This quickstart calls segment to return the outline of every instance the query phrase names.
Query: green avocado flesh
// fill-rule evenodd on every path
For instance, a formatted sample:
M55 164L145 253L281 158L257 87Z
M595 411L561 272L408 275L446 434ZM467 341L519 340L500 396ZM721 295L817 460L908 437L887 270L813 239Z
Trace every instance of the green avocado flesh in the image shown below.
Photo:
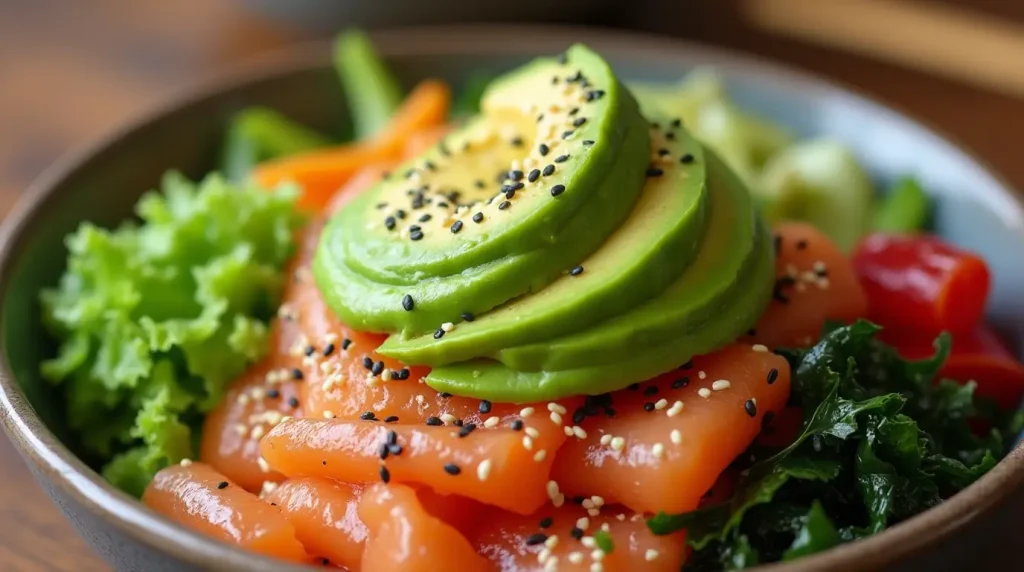
M641 194L651 156L647 125L631 95L618 81L605 61L586 47L570 47L563 60L540 59L495 81L483 96L481 115L420 157L414 159L342 209L326 226L314 261L314 275L329 307L351 326L371 331L399 332L408 337L434 330L466 313L481 314L528 292L538 291L586 259L626 220Z
M770 299L774 262L771 237L755 212L748 192L736 176L711 152L706 149L709 202L709 226L696 259L663 293L646 303L591 328L554 340L501 350L494 357L501 361L476 360L434 368L426 379L427 384L440 391L486 399L519 402L550 399L577 394L595 394L618 389L669 370L695 355L717 349L740 336L755 323Z
M627 219L594 253L581 263L582 273L563 275L542 290L512 301L470 322L463 322L439 340L428 334L407 339L392 335L377 352L404 362L437 366L493 354L503 348L549 339L586 328L606 318L618 315L659 294L688 266L702 243L707 223L705 167L702 148L683 131L651 129L652 169L640 198ZM656 123L668 127L672 121L667 118L655 118Z

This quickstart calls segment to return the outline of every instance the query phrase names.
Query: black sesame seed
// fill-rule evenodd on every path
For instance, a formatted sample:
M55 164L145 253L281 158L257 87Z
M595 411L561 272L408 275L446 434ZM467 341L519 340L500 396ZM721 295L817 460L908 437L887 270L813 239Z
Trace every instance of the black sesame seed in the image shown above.
M443 423L440 418L435 416L431 416L426 418L425 423L429 426L441 426Z
M587 415L587 410L583 407L581 407L576 409L573 413L572 418L573 424L577 425L581 424L586 419Z
M417 220L420 222L427 222L431 220L432 216L432 215L428 213L423 215Z
M774 384L778 377L778 371L775 367L769 370L766 380L769 385Z
M656 405L652 402L647 402L643 404L643 408L646 412L650 412L654 411Z
M601 98L605 95L605 91L601 90L593 90L587 92L585 96L586 101L590 102L595 101Z
M269 389L266 393L266 397L272 399L276 399L280 397L280 392L278 389L274 388L275 389Z
M393 430L389 430L386 435L386 442L388 445L392 445L396 443L398 438L397 432Z
M580 540L584 535L584 531L577 527L573 527L570 531L570 536L576 540Z
M536 122L539 123L544 120L545 115L542 113L538 115L536 119Z
M400 209L396 211L396 217L399 219L405 219L407 215L406 211Z
M552 175L555 171L556 167L552 164L548 164L543 168L542 173L543 176L548 176Z
M299 401L297 397L292 396L287 399L287 404L292 408L297 408L299 405Z
M398 372L399 374L399 379L401 380L405 380L409 378L410 376L410 370L407 368L403 368Z
M478 187L477 188L481 189L485 188L486 184L483 180L477 180L474 182L474 186Z
M551 188L550 192L553 197L557 197L565 191L566 187L562 184L557 184Z
M676 136L673 132L667 132L663 135L667 140L671 141L675 140Z
M448 399L446 398L451 398L453 394L446 392L441 392L437 395L441 398Z
M333 353L335 349L335 345L332 343L328 343L328 344L324 346L322 353L324 357L328 357L329 356Z
M379 445L378 455L381 460L385 460L388 456L389 452L387 443L381 443L380 447Z
M583 273L584 269L582 265L578 265L570 270L569 274L573 276L577 276Z
M352 340L348 338L343 338L341 346L342 350L346 350L351 346L352 342Z
M562 163L568 160L570 156L571 155L565 154L555 157L554 162L557 163Z
M584 76L583 76L581 71L577 70L573 75L566 77L566 81L570 83L577 82L582 80Z
M680 162L684 164L688 164L693 162L694 161L694 157L691 153L686 153L680 158Z
M563 140L569 138L573 136L575 132L574 130L567 130L562 132L561 137Z
M752 417L755 417L757 413L756 405L752 399L748 400L744 403L744 408L747 414Z
M541 156L546 156L550 151L550 149L547 144L541 143L538 148L538 150Z
M375 421L376 419L374 412L370 411L366 411L360 415L360 419L362 420L369 421Z
M797 250L803 250L807 248L808 244L807 240L802 239L797 241L796 246Z
M402 454L403 450L402 446L398 444L389 444L388 447L390 454L394 456L398 456Z
M671 126L675 128L678 128L682 126L682 121L680 118L676 118L671 121Z
M524 426L524 422L519 419L515 419L517 420L513 420L510 426L513 430L518 431L522 430Z
M511 139L510 144L514 147L519 147L523 145L523 138L518 136Z
M573 121L573 125L576 127L580 127L584 125L587 121L587 117L578 117Z
M405 311L411 311L414 309L415 305L413 298L407 293L402 300L402 306Z
M539 523L539 527L542 529L546 529L552 526L554 521L552 517L544 517Z
M364 367L368 370L372 369L374 363L372 359L367 356L363 358L362 363Z
M463 425L463 420L461 419L457 419L452 423L457 427L462 427Z
M477 425L473 423L468 423L463 425L458 433L458 437L463 438L467 436L477 429Z
M394 216L389 216L385 218L385 226L387 230L393 230L396 226L397 222Z
M687 377L682 377L675 380L670 386L674 389L678 389L686 387L689 385L690 379Z
M229 483L226 481L222 481L218 483L217 488L221 490L222 490L228 487Z
M304 377L303 373L300 369L296 368L293 368L291 372L291 377L295 380L302 380Z
M380 375L384 369L384 365L383 361L378 361L373 364L371 371L372 375Z
M404 175L406 179L410 178L415 174L416 170L415 168L410 168L412 169L407 170Z
M524 176L524 172L520 170L513 170L509 172L509 178L515 181L520 181Z
M614 408L609 407L604 410L605 415L609 418L613 418L615 417L617 412Z
M533 546L543 544L547 541L548 537L546 534L540 533L535 533L528 536L525 540L525 544L529 546Z
M507 200L505 200L500 203L499 202L498 208L499 210L503 210L507 209L510 205L511 203Z
M633 383L627 386L627 390L634 391L639 390L639 383Z
M692 369L693 365L692 360L688 360L688 361L681 365L679 369L683 370L687 370Z
M455 221L450 228L450 229L453 234L457 234L463 227L463 222L461 221Z
M415 231L410 233L410 239L414 241L416 241L421 240L424 236L422 232L420 231Z
M457 465L453 463L449 463L444 465L444 471L450 475L455 476L459 475L461 472L461 468Z
M393 415L386 417L383 421L386 423L395 423L399 421L399 417L394 415Z
M478 224L482 222L484 218L484 216L482 212L476 212L472 217L473 222Z
M390 479L390 474L387 468L382 465L379 469L379 474L381 481L385 483L385 484L389 483Z
M438 328L434 333L433 335L434 339L440 339L444 336L445 332L442 328Z
M315 354L315 347L309 345L304 348L304 355L308 357L311 357L314 352Z
M644 391L644 395L649 397L652 396L656 395L659 391L658 387L653 385L652 386L648 386Z
M568 116L574 116L581 110L577 107L575 107L568 111Z
M646 177L659 177L663 175L664 171L660 168L655 167L651 167L646 170Z
M469 322L473 322L475 318L475 317L472 313L466 312L461 313L461 317L464 321Z
M747 331L747 335L750 336L756 336L757 332L755 328L751 328Z
M481 400L478 409L481 414L487 414L491 412L492 408L492 403L487 400Z
M427 170L434 171L436 167L435 167L434 163L428 160L429 161L425 161L424 166Z
M768 428L771 424L775 417L774 412L768 411L762 416L762 420L761 425L762 429Z
M418 225L411 225L409 228L410 232L415 232L420 231L423 229Z
M583 140L582 143L585 146L591 146L595 144L595 141L593 140Z
M504 194L506 199L511 199L515 197L516 191L514 188L508 186L504 187L503 187L502 191Z

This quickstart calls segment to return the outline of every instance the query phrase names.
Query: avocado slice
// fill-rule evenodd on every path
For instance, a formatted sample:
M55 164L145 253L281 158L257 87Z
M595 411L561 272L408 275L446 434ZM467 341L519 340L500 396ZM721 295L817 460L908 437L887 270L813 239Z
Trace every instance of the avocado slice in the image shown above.
M709 148L706 152L710 223L696 260L661 295L642 305L580 332L544 342L500 350L494 356L498 361L477 360L434 368L425 380L434 389L481 398L516 401L556 398L579 393L595 394L617 389L671 369L691 356L708 352L732 341L756 322L770 299L774 270L774 257L770 235L754 209L750 195L740 180Z
M494 81L481 102L482 115L348 204L326 226L314 263L314 274L330 308L351 325L374 331L418 334L457 320L462 313L481 313L529 291L540 289L589 255L625 220L640 194L651 153L646 124L632 95L620 85L606 61L584 46L574 45L561 59L541 58Z
M648 179L641 196L629 217L599 248L577 267L581 271L563 275L542 290L514 300L471 321L464 322L438 340L428 334L406 340L394 334L378 349L379 353L405 362L435 366L467 360L477 356L493 354L502 348L537 342L573 332L629 310L663 291L692 261L703 241L707 224L706 207L705 165L702 147L668 118L654 116L651 138L653 151Z
M868 228L871 221L875 193L870 179L851 152L841 142L825 139L817 139L793 145L775 156L768 162L761 177L758 200L761 209L767 219L773 223L785 220L801 220L813 224L836 242L842 249L849 251Z

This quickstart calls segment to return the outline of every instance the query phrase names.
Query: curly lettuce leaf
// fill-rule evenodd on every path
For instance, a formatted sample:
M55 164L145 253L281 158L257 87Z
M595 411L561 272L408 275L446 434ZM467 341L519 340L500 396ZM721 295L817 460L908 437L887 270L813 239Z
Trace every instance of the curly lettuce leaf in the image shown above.
M878 532L935 505L965 487L993 467L1006 448L999 430L978 436L971 431L970 419L984 416L974 400L974 385L934 380L949 351L949 336L939 336L934 357L918 361L903 360L892 348L875 339L878 327L862 321L831 329L814 348L784 352L794 368L792 401L806 412L802 431L793 443L747 468L732 499L722 504L679 515L658 514L647 523L651 530L660 535L687 528L687 541L696 551L686 567L693 570L734 569L805 555Z
M59 343L57 355L40 365L43 376L63 389L67 421L84 456L104 465L103 473L113 484L138 495L156 470L191 455L195 429L202 415L221 399L229 382L265 352L269 321L283 286L283 267L294 249L294 234L302 221L296 208L297 190L285 186L270 192L251 184L235 185L214 174L197 184L176 173L167 174L160 189L143 196L135 208L140 220L110 231L85 222L65 240L69 251L66 270L56 287L42 292L43 321Z

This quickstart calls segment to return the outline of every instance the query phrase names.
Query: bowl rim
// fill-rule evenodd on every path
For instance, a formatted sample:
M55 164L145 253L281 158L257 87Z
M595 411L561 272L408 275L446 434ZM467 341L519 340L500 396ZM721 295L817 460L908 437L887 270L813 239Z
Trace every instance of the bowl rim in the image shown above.
M1024 221L1024 202L1001 177L956 141L902 110L828 79L753 55L652 34L565 25L445 25L422 27L404 27L372 32L373 38L384 57L470 53L488 55L524 55L564 49L570 40L585 42L620 59L656 59L707 63L759 81L791 84L871 108L873 112L891 114L959 153L1003 194L1000 198L1016 211L1011 216ZM216 564L219 569L261 572L301 572L306 566L287 564L217 542L162 517L132 497L110 485L65 447L34 412L4 356L0 351L0 415L6 432L38 478L45 472L52 486L73 497L87 511L152 549L168 553L199 568ZM59 197L65 181L123 138L174 113L252 83L328 65L330 49L327 41L317 40L249 60L224 73L174 90L103 136L64 155L29 186L0 225L0 293L7 288L12 265L31 235L39 213ZM767 564L757 569L779 572L810 572L822 570L863 570L904 558L946 538L993 511L1000 502L1024 484L1024 445L1018 444L996 467L966 489L937 506L879 534L791 562ZM532 38L528 46L514 40L525 33Z

